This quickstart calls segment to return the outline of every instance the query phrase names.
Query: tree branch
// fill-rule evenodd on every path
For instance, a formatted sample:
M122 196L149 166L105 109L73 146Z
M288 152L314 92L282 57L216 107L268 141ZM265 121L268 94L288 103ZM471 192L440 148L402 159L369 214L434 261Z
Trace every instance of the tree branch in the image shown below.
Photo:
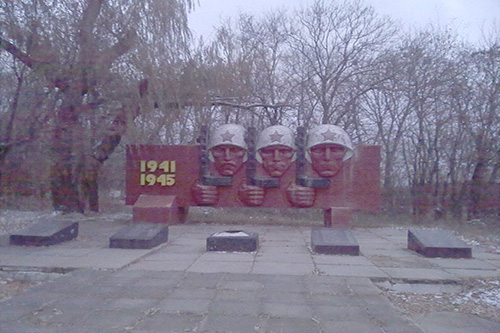
M28 67L32 69L37 69L35 68L48 63L44 62L38 61L22 51L16 46L3 38L3 37L0 36L0 48L3 49L9 53L16 59Z

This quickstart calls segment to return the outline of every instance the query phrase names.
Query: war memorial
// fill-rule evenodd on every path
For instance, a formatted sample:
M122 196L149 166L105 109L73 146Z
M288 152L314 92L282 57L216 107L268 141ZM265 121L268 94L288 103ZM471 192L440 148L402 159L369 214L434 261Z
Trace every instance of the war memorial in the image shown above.
M497 323L470 315L440 312L409 318L396 309L381 290L395 288L437 293L460 288L460 281L469 278L498 276L500 262L494 255L472 247L448 231L414 228L406 230L386 228L375 230L352 228L353 217L359 212L377 213L381 206L379 146L353 146L345 131L335 125L320 125L307 130L300 127L295 133L285 126L271 126L260 132L234 124L226 124L212 130L201 129L197 145L187 146L131 145L127 147L126 172L126 204L131 207L131 219L126 221L79 221L70 217L52 218L10 235L10 244L0 256L0 270L20 270L58 276L0 304L0 331L17 332L71 331L78 332L313 332L396 332L435 333L448 329L455 332L497 332ZM236 221L235 225L186 223L189 208L198 206L261 209L271 208L302 209L311 208L323 211L323 226L258 226Z

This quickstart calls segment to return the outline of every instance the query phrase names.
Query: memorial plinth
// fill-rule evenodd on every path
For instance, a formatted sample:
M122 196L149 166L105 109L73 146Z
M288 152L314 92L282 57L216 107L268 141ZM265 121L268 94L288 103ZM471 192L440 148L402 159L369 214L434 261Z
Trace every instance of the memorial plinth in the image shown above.
M33 246L48 246L57 244L75 239L78 235L78 229L79 225L78 222L63 220L45 220L31 226L15 233L10 236L10 245Z
M337 228L346 229L351 227L353 217L352 216L352 212L353 212L352 208L346 207L332 207L324 210L324 227L333 227Z
M314 228L311 232L311 245L314 252L320 254L337 254L359 256L359 245L351 231L346 229L324 228Z
M137 249L150 249L168 241L168 225L163 224L143 223L137 223L130 226L125 227L115 234L110 239L110 248Z
M423 255L423 256L433 258L437 257L448 258L472 258L472 248L468 246L461 240L454 235L450 231L442 230L414 229L408 229L408 249L412 250Z
M174 224L179 222L179 208L177 204L176 196L170 195L155 195L142 194L139 197L133 207L133 220L136 222L159 223L163 223Z
M258 233L248 232L243 231L239 230L231 230L229 231L225 231L212 234L211 236L207 238L207 251L218 251L241 252L253 252L257 250L258 246Z

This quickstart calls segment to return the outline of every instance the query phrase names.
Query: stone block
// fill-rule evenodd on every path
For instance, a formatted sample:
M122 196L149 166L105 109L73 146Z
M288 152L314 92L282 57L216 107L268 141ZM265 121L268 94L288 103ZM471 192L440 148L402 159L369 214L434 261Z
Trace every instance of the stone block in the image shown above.
M332 207L324 210L324 227L332 227L345 229L346 228L350 228L352 223L352 208L348 207Z
M78 230L79 224L77 222L66 220L45 220L10 235L10 245L33 246L48 246L57 244L74 239L78 236Z
M409 249L421 254L426 257L459 258L472 258L472 248L468 246L464 242L447 230L439 230L417 229L408 229L408 249Z
M248 232L243 231L239 230L231 230L229 231L225 231L212 234L211 236L207 238L207 251L220 251L243 252L252 252L257 250L258 246L258 233Z
M159 245L167 241L168 239L168 225L149 223L137 223L130 226L124 227L110 238L110 248L137 249L150 249Z
M321 254L337 254L359 256L359 245L351 231L346 229L326 228L314 228L311 232L311 245L314 252Z
M133 222L161 223L176 224L179 222L179 208L177 203L176 196L170 195L151 195L142 194L139 197L133 207Z

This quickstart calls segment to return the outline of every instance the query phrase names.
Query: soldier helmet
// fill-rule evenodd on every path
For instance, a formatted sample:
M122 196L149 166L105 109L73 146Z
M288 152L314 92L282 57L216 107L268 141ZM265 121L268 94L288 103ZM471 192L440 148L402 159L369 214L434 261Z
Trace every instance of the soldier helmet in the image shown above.
M310 149L314 146L327 143L336 144L344 147L346 151L344 156L343 161L350 159L354 155L352 144L350 139L347 133L341 128L335 125L324 124L316 126L310 130L308 135L306 147L307 151L307 159L311 162L310 153Z
M208 142L208 150L221 145L228 145L242 148L247 150L247 145L245 139L246 133L246 129L240 125L234 124L224 124L217 128L210 134ZM214 160L212 155L213 154L209 153L209 158L212 162ZM246 161L246 154L245 159Z
M293 132L287 127L280 125L276 125L265 128L257 137L256 146L257 151L261 149L266 147L275 146L279 145L288 147L295 150L295 141ZM256 157L259 162L263 162L262 161L260 154L256 154ZM295 160L295 154L294 157Z

